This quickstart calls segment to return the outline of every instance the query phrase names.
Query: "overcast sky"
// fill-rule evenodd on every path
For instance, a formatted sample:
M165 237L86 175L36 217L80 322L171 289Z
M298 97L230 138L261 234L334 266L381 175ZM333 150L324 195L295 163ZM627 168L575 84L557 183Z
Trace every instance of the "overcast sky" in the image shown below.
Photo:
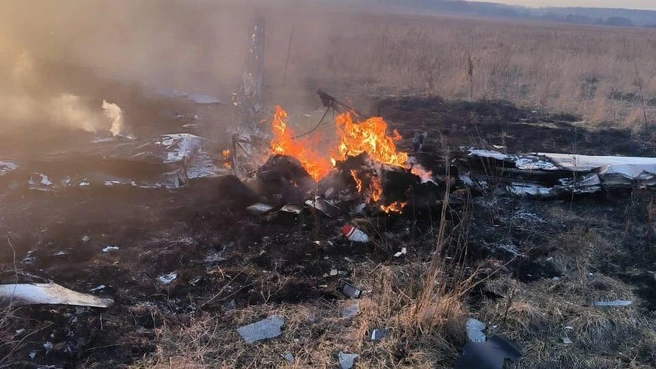
M620 8L631 8L656 10L656 0L479 0L492 2L535 7L549 6L560 7L570 6L593 7Z

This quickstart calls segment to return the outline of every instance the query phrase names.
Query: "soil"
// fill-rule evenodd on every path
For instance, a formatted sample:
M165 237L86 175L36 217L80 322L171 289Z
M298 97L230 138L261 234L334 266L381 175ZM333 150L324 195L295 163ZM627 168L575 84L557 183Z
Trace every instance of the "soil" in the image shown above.
M6 235L0 255L0 283L53 281L76 291L112 297L116 303L109 310L52 306L27 306L11 311L9 332L25 329L24 333L10 337L14 344L0 345L0 368L7 363L16 368L34 368L46 365L61 367L120 368L129 366L156 350L158 328L184 326L196 315L207 313L222 315L227 309L267 303L293 304L346 298L337 291L338 277L323 276L342 259L380 263L399 263L392 254L407 246L409 258L428 260L433 247L429 230L439 219L438 206L421 214L373 215L359 224L367 232L373 223L381 232L372 232L376 241L364 246L353 246L340 235L340 229L350 217L329 218L316 211L272 219L250 215L225 187L224 178L193 180L187 186L175 191L127 189L78 190L53 193L33 191L0 197L0 234ZM643 310L656 310L656 289L650 269L656 259L645 215L651 193L629 194L605 194L573 198L569 201L542 202L505 197L477 197L473 199L467 264L493 258L507 264L502 271L525 283L562 276L562 270L548 258L555 251L549 235L583 227L586 232L626 230L627 219L633 223L624 234L625 253L610 256L600 271L634 286ZM615 130L587 130L571 116L544 113L520 108L506 102L451 102L436 98L389 98L375 101L381 114L404 138L399 147L409 149L414 131L429 132L425 152L419 155L422 165L437 172L445 170L444 153L461 146L503 146L506 152L574 152L582 154L656 156L656 148L652 143L636 140L630 132ZM553 219L549 215L555 208L575 214L586 214L587 219L604 218L604 224ZM467 195L455 186L449 217L455 221L463 215ZM165 133L176 124L170 119L159 126L149 126L141 132ZM494 296L484 288L472 290L469 303L475 306L481 295ZM515 245L523 256L516 258L512 251L498 246L504 244ZM163 113L154 108L141 118L150 120ZM158 278L173 272L177 278L167 284ZM446 256L454 256L462 250L446 248ZM102 252L109 244L120 249ZM138 107L126 104L127 114ZM148 106L161 107L165 103L159 102Z

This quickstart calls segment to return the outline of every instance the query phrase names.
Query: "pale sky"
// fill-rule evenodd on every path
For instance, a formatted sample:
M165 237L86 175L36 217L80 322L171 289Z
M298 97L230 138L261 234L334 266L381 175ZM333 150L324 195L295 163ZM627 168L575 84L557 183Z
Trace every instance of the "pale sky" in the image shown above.
M520 5L532 7L544 7L548 6L557 7L592 7L615 8L628 8L643 9L656 10L656 0L479 0L484 1L509 4L514 5Z

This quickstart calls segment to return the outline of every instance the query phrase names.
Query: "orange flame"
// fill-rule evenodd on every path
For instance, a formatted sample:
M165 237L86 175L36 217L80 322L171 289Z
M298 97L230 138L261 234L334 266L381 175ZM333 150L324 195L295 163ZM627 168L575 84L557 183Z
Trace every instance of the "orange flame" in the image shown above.
M286 124L287 114L280 106L276 106L272 124L273 138L270 145L273 154L294 156L298 160L314 180L318 181L330 172L337 162L345 160L349 156L355 156L366 153L372 161L387 165L407 168L408 153L397 151L395 143L401 139L400 135L395 129L390 137L387 133L387 124L382 118L378 117L369 118L362 122L354 122L352 113L348 112L340 114L335 118L338 140L336 147L332 150L330 158L323 157L311 148L316 147L310 140L304 139L299 140L294 138L294 132ZM382 199L383 190L379 178L374 176L368 182L368 203L377 203ZM364 187L363 179L358 178L356 171L351 169L350 173L354 180L359 193L363 193ZM394 204L380 208L384 211L400 211L404 204Z
M230 150L225 149L227 150L222 150L222 155L224 162L224 167L229 169L230 168L232 167L230 161Z
M384 212L385 213L390 213L392 212L397 213L401 213L403 208L409 202L395 202L387 206L383 205L380 206L380 210Z
M330 159L323 157L312 149L313 146L311 140L294 140L294 131L286 126L287 114L280 106L276 106L272 124L273 138L270 143L271 151L275 154L292 156L299 160L302 166L316 182L328 174L332 167Z
M418 166L413 166L411 169L411 173L421 178L422 183L427 182L432 180L432 171L429 171L417 165Z
M358 193L361 193L362 191L362 182L357 176L357 174L355 170L350 170L351 175L355 182Z
M388 136L386 132L387 128L386 122L381 117L373 117L361 122L355 123L352 118L350 112L340 114L336 118L336 123L339 140L336 151L331 158L335 161L345 160L347 156L356 156L366 152L372 160L385 164L394 166L405 167L408 158L408 154L403 152L397 152L395 142L402 138L396 130L393 137Z
M381 198L383 191L383 190L377 177L372 177L370 183L370 197L369 201L373 203L374 203L378 202Z

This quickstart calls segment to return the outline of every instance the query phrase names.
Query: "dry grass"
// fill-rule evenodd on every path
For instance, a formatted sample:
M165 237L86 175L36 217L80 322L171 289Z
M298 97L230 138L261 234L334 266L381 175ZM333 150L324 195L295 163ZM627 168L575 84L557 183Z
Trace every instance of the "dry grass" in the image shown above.
M309 83L338 89L354 97L360 94L413 94L436 95L456 99L505 99L524 105L576 114L593 123L611 122L628 127L643 127L643 115L640 91L642 85L647 103L648 120L654 118L653 99L656 95L656 67L652 61L656 54L656 31L648 30L519 23L448 17L358 14L302 15L289 14L280 18L272 17L269 44L270 83L276 87L291 27L305 31L295 33L288 73Z
M203 314L184 327L165 327L159 330L158 351L147 360L134 368L260 368L264 367L315 368L330 368L335 367L339 351L358 354L367 367L377 368L398 367L427 368L448 368L453 366L460 348L466 339L463 328L469 311L463 299L474 285L476 271L464 274L462 264L441 258L443 248L450 243L465 248L466 237L458 237L466 228L451 223L443 216L449 206L446 192L441 223L433 240L432 262L428 263L415 260L400 264L375 264L371 262L350 262L351 277L364 292L362 299L333 301L321 300L299 304L259 305L211 314ZM274 339L249 345L244 343L235 328L275 314L286 318L282 335ZM372 329L390 328L391 336L379 342L370 340ZM354 304L358 305L358 314L351 318L341 318L340 311ZM292 364L281 356L289 352L296 358ZM264 284L256 288L266 291L272 287Z

